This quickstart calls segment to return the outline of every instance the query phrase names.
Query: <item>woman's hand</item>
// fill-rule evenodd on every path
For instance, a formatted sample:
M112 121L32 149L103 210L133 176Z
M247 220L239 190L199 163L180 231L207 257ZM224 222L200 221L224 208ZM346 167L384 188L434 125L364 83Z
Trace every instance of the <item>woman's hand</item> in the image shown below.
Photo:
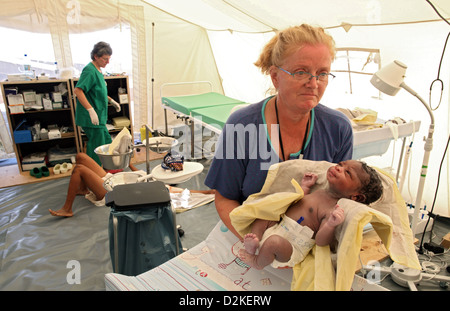
M111 105L113 105L116 110L116 112L120 112L121 111L121 107L119 103L118 103L113 99L109 97L108 96L108 100Z
M99 125L99 121L98 116L94 109L92 108L91 108L87 109L87 110L91 119L91 123L94 125Z

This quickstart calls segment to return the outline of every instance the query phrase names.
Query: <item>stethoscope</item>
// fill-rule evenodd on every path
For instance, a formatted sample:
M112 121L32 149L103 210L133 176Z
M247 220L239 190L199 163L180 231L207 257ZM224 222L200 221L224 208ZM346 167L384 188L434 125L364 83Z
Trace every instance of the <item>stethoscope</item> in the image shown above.
M299 159L303 159L303 155L306 144L308 133L309 132L310 120L308 119L305 132L304 137L302 144L302 148L300 152ZM281 133L281 131L280 127L278 133L279 137L279 141L281 149L282 159L284 161L285 161L285 157L284 150ZM277 123L278 125L280 124L278 114L277 103L277 99L275 96L275 101L274 106L275 104L275 110Z
M430 84L429 102L430 108L433 110L437 110L439 107L441 103L444 85L442 80L440 78L440 72L441 66L445 52L445 51L449 37L450 37L450 31L449 34L448 34L445 42L443 51L439 64L438 74L436 79L432 81L431 86ZM433 88L435 84L438 84L439 82L441 90L440 92L440 96L438 104L435 108L432 108L431 103L431 97Z

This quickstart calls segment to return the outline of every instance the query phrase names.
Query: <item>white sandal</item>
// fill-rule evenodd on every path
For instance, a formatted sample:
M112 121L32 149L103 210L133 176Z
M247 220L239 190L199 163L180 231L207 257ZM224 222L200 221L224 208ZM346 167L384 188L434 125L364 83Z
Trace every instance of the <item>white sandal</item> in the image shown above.
M57 175L61 173L61 166L60 164L56 164L53 169L54 174Z
M72 165L73 164L64 162L61 166L61 173L63 173L63 174L67 172L72 169Z

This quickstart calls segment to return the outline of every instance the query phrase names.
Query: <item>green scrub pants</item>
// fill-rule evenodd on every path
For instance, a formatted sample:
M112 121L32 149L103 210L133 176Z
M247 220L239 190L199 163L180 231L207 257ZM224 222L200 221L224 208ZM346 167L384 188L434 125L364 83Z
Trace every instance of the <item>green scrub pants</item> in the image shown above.
M101 145L110 144L112 141L111 137L105 125L102 127L96 127L98 128L90 127L82 127L88 139L87 144L86 152L88 156L95 160L100 166L103 166L99 158L95 153L94 150Z

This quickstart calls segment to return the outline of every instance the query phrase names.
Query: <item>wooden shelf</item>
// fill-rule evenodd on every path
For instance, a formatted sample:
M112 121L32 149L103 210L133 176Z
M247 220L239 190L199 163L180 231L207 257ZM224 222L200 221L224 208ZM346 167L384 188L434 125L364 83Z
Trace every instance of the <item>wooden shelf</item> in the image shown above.
M14 149L18 165L19 173L29 174L29 171L24 171L22 165L22 159L28 155L39 152L47 152L49 149L58 145L62 148L74 148L75 152L80 152L78 138L76 134L75 120L72 96L69 80L60 80L52 79L50 80L12 81L1 82L1 87L7 116ZM9 89L17 90L17 94L23 94L24 92L31 91L44 97L48 94L49 96L54 92L61 92L62 105L68 108L26 110L22 113L11 113L7 94L4 91ZM17 126L25 119L27 126L33 126L37 121L42 129L56 124L58 128L66 127L72 130L71 134L62 134L60 138L50 139L41 139L33 140L26 142L16 142L14 132ZM37 102L36 106L43 105ZM23 97L24 103L27 98Z
M78 79L61 80L57 79L51 79L49 80L15 81L6 81L0 83L7 114L9 126L18 165L18 175L24 175L28 178L29 172L22 169L22 159L27 155L38 152L45 152L58 145L62 148L74 148L78 153L84 150L84 141L88 138L81 134L81 129L75 123L76 98L73 91L77 83ZM61 84L67 92L63 97L63 102L68 108L29 110L25 110L24 113L10 113L9 104L5 89L15 88L18 94L28 91L33 91L37 94L51 94ZM16 142L14 138L14 131L19 124L24 118L27 122L27 126L32 126L37 120L41 124L41 128L48 128L48 125L57 124L60 129L63 126L74 130L68 134L62 134L60 138L48 139L40 139L27 142ZM118 113L112 105L108 105L108 119L123 116L127 117L130 121L129 131L133 136L133 127L131 115L129 85L128 76L105 76L109 96L119 103L119 87L126 91L126 103L121 103L121 111ZM111 130L110 133L114 135L121 130ZM33 176L32 181L37 180Z

